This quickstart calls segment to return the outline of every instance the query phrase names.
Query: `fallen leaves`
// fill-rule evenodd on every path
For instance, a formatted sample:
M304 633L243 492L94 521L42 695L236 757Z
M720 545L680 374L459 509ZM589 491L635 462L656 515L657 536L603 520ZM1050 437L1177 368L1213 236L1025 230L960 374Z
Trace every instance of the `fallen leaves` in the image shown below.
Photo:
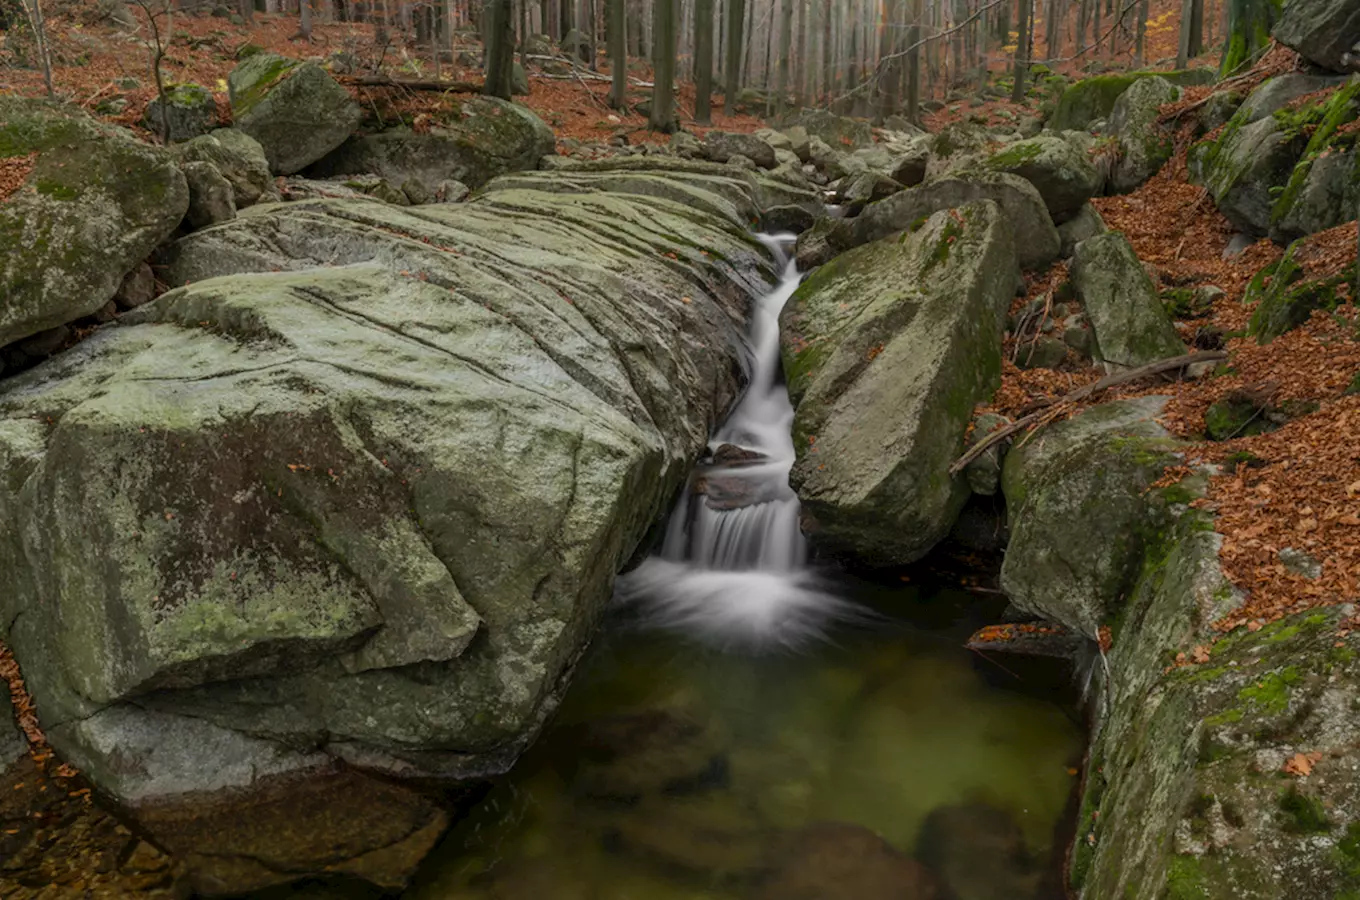
M2 203L22 187L33 168L37 158L36 152L29 155L0 159L0 203Z
M1313 769L1322 759L1322 754L1318 752L1303 753L1299 752L1290 757L1285 763L1282 770L1286 773L1300 777L1306 777L1312 773Z

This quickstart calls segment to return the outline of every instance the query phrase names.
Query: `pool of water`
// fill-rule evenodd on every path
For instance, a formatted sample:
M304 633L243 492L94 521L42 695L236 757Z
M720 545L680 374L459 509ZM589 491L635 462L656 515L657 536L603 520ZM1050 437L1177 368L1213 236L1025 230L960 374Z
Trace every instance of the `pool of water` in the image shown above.
M600 635L549 730L523 760L441 843L406 896L410 900L829 900L1061 898L1060 861L1083 736L1060 673L985 658L960 647L968 631L982 620L976 597L951 588L859 586L851 593L870 602L882 618L841 628L799 651L756 652L698 642L684 635L617 620Z

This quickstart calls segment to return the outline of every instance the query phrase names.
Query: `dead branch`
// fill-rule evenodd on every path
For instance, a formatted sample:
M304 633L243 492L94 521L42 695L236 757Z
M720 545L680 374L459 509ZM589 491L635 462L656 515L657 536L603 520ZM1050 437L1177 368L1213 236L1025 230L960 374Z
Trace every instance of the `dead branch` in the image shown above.
M1229 358L1226 351L1200 351L1168 359L1158 361L1135 369L1107 375L1101 379L1053 400L1041 401L1037 410L1004 427L989 433L951 465L949 472L952 476L957 474L989 448L1011 436L1032 426L1038 428L1055 420L1080 402L1116 386L1187 367L1196 363L1217 361Z

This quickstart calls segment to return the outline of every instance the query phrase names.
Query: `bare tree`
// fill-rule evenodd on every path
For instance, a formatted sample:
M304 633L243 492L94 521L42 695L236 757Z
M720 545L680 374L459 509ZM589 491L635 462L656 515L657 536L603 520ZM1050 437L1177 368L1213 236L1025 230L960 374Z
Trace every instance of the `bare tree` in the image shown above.
M727 41L727 51L724 66L725 83L724 88L725 110L728 115L734 114L737 95L741 85L742 53L744 41L744 28L746 0L727 0L726 19Z
M1023 102L1026 90L1025 85L1029 62L1031 36L1032 14L1034 0L1020 0L1020 15L1018 39L1014 53L1014 81L1011 102L1018 104Z
M162 63L171 39L173 26L172 10L169 0L132 0L133 4L144 11L151 31L150 63L160 106L161 132L160 136L163 142L169 143L170 132L169 117L170 104L165 85L162 69ZM162 16L164 28L162 33Z
M40 0L22 0L24 10L31 30L40 68L43 76L46 92L49 98L54 95L51 60L46 31L46 23Z

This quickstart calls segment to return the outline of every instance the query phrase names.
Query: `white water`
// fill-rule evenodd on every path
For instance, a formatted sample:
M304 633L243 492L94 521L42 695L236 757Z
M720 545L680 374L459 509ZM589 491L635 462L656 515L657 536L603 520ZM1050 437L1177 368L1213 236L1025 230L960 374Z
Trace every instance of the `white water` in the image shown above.
M721 643L796 646L823 635L831 621L855 617L857 607L835 596L807 566L806 543L799 526L799 500L787 481L796 457L791 435L794 411L781 375L778 318L783 307L799 285L800 277L786 250L792 239L766 238L784 263L783 276L772 292L757 301L748 338L750 382L740 401L709 442L709 455L728 444L759 455L759 459L737 465L703 465L693 476L669 520L661 551L618 580L618 600L636 607L647 621ZM715 481L748 500L735 508L713 508L713 497L694 492L695 478Z

